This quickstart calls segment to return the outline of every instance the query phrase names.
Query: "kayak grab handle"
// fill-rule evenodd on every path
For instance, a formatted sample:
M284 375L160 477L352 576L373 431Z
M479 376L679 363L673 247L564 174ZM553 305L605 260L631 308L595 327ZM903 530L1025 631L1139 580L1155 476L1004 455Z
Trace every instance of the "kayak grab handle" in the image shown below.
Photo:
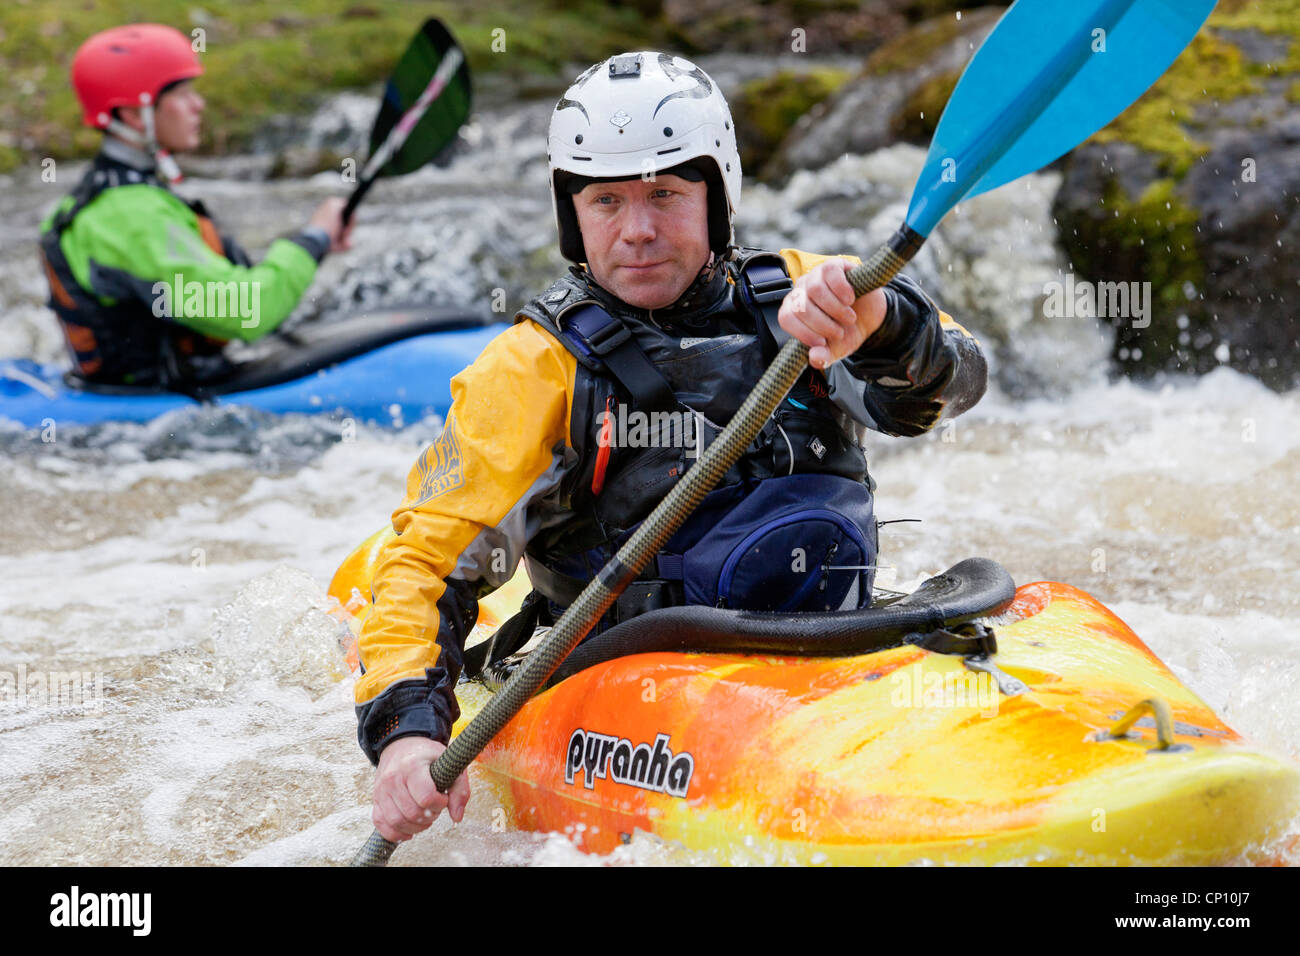
M1114 725L1109 732L1100 732L1095 739L1099 741L1123 739L1127 737L1129 730L1145 712L1150 712L1156 722L1157 744L1153 750L1165 752L1175 752L1191 749L1186 745L1176 744L1174 740L1174 724L1169 706L1162 698L1153 697L1141 701L1128 710Z

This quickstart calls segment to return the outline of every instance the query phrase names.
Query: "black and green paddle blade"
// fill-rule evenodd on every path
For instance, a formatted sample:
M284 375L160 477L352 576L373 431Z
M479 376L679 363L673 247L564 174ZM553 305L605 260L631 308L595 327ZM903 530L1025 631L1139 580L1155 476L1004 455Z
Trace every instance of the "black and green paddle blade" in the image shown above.
M423 25L401 57L387 83L379 112L370 135L369 149L372 156L378 152L402 118L424 95L443 62L455 50L459 58L459 65L391 157L375 175L380 176L400 176L416 170L430 161L452 141L469 115L471 107L471 83L469 70L463 51L441 21L429 18Z

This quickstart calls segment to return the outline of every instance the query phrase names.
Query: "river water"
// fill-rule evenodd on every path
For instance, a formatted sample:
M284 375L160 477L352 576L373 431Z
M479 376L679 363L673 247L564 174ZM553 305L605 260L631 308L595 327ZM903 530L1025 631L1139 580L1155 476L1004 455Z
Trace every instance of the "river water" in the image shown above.
M393 432L314 419L207 410L173 414L151 423L39 432L0 426L0 670L28 688L0 702L0 864L275 864L344 862L369 832L370 768L356 746L350 684L325 588L339 561L399 503L407 469L441 424L433 419ZM1107 335L1092 318L1045 319L1043 287L1068 268L1053 246L1049 204L1059 179L1047 172L958 207L909 270L941 305L981 338L994 366L994 385L976 409L920 439L870 438L879 518L923 518L882 530L883 583L909 584L975 553L998 559L1020 584L1051 578L1081 586L1112 608L1230 724L1263 747L1300 761L1300 503L1300 393L1276 394L1226 368L1205 377L1136 384L1109 377ZM362 208L353 252L327 260L301 317L325 319L368 303L456 303L487 312L502 298L511 311L561 271L545 182L546 103L482 111L450 163L377 188ZM899 223L923 154L905 145L797 176L781 191L747 186L739 234L746 244L867 253ZM71 165L48 184L26 171L0 185L0 355L63 360L32 243L41 214L77 180ZM537 836L494 829L491 801L480 796L458 827L444 820L396 856L394 865L712 862L641 836L606 859L582 856L562 834ZM225 226L256 250L303 221L316 201L340 191L335 175L264 183L194 177L182 189L205 198ZM83 673L84 702L51 701L38 691L44 674ZM362 111L358 98L342 98L333 114Z

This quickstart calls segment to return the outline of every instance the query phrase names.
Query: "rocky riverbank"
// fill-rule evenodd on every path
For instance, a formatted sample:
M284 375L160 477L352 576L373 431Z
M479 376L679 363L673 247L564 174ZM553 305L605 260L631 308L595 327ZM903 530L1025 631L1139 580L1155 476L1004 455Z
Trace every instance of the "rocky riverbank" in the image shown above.
M1063 180L1053 204L1057 241L1069 265L1054 287L1044 286L1043 318L1065 305L1070 316L1106 320L1116 328L1111 356L1119 372L1145 377L1170 370L1203 374L1223 364L1244 371L1281 390L1300 384L1300 257L1300 60L1300 2L1293 0L1223 1L1186 52L1138 102L1058 164ZM766 180L782 182L799 169L820 169L846 153L867 153L900 141L926 143L963 68L1002 12L997 7L945 14L906 29L866 58L855 76L802 116L760 172ZM1122 293L1130 299L1126 308L1107 310L1097 297ZM1079 291L1078 301L1061 302L1065 290Z

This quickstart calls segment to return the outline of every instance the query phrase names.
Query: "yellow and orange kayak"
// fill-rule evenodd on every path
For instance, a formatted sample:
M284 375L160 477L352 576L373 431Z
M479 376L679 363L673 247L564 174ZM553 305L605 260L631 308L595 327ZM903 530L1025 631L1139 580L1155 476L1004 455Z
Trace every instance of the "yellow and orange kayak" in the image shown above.
M904 863L1201 864L1272 860L1300 813L1300 767L1251 746L1178 679L1121 620L1087 594L1066 584L1042 582L1020 587L1011 606L991 620L997 641L993 672L971 670L961 657L905 645L851 657L813 658L681 653L639 654L588 667L535 697L477 759L517 828L567 832L584 850L607 854L639 830L732 860L738 847L763 860L891 865ZM366 595L381 535L349 557L330 589L347 606L355 588ZM523 574L482 603L480 628L494 629L528 591ZM998 683L1025 687L1007 697ZM1127 714L1127 733L1110 734Z

